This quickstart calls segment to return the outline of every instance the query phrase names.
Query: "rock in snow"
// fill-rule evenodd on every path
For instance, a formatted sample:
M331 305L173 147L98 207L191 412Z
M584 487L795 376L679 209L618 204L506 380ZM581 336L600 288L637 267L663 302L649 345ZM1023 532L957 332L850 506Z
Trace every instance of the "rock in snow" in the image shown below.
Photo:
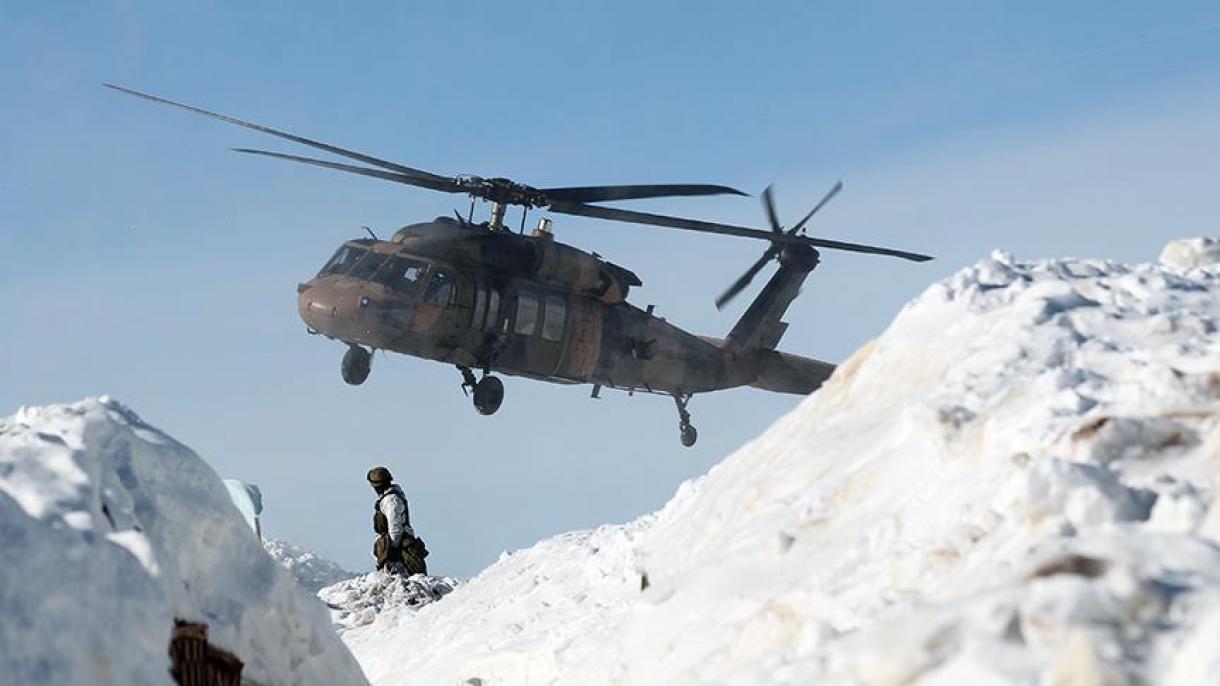
M559 536L506 556L441 601L416 610L391 606L343 635L374 683L589 684L798 684L1220 683L1220 332L1220 252L1212 240L1171 243L1159 263L1130 266L1092 259L1019 262L1002 252L935 285L904 309L886 332L842 365L827 385L766 432L699 478L685 484L662 510L629 523Z
M210 643L237 655L245 664L243 678L254 684L365 684L360 668L334 632L324 607L261 550L260 544L232 503L218 476L194 452L147 424L118 403L102 397L73 404L23 409L0 421L0 543L3 547L0 583L0 682L16 684L172 684L168 648L175 618L208 624Z

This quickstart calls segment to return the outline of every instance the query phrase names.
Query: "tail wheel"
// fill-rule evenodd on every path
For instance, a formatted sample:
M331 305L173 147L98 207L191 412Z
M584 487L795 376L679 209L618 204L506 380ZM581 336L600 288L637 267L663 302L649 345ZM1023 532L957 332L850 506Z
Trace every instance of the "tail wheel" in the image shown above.
M698 435L697 431L694 426L687 424L683 424L680 428L681 432L680 437L681 442L684 447L691 447L696 443Z
M473 403L477 411L483 415L492 415L499 409L504 397L504 387L500 379L494 376L486 376L476 384L473 391Z
M687 405L694 394L679 392L674 392L673 396L679 415L680 440L684 447L692 447L697 440L697 431L690 422L691 417L687 407Z
M344 355L341 364L341 374L344 381L350 385L361 385L367 378L371 369L371 353L360 346L351 346Z

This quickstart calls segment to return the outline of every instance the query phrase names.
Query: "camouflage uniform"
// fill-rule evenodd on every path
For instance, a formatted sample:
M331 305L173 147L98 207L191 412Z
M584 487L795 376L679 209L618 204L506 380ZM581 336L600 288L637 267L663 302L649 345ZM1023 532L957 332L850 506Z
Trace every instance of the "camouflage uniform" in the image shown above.
M368 480L379 495L374 507L373 525L377 538L374 543L373 554L377 562L377 569L400 575L427 574L425 558L429 554L421 538L416 537L410 524L407 500L400 487L392 482L392 477L385 467L377 467L369 471Z

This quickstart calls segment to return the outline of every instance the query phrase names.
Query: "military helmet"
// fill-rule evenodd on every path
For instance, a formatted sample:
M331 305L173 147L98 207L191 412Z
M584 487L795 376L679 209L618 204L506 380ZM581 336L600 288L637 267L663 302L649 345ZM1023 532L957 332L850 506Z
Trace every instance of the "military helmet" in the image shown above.
M386 467L381 466L368 470L367 479L371 485L378 486L388 485L393 479L392 475Z

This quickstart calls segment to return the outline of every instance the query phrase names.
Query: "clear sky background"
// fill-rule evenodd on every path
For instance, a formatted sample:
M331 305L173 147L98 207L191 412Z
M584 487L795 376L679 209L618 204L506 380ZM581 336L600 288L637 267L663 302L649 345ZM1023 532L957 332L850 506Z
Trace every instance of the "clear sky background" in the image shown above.
M237 145L310 153L268 137L116 94L99 86L109 80L437 172L503 175L537 186L645 182L721 182L756 193L773 181L783 217L798 218L840 177L846 189L812 224L813 234L927 252L939 259L926 265L829 251L790 312L783 349L837 362L876 334L927 284L1002 247L1023 258L1071 255L1147 262L1173 237L1216 234L1220 173L1220 6L1213 2L839 3L818 2L112 3L7 2L0 13L0 410L108 393L197 450L224 476L256 482L266 494L265 530L361 569L369 567L371 494L363 475L374 464L388 464L408 489L415 524L433 551L432 571L464 576L548 534L629 519L662 505L682 480L700 474L796 405L800 398L745 389L698 397L690 404L701 439L693 450L682 449L669 399L548 385L508 378L506 403L495 417L476 416L450 367L379 353L368 383L352 389L338 378L342 345L306 335L295 311L295 284L311 276L339 243L369 224L381 233L465 206L461 198L226 152ZM766 277L722 314L711 302L766 247L755 242L559 216L557 236L635 270L645 282L631 299L698 333L724 335ZM756 198L632 202L623 206L764 226Z

